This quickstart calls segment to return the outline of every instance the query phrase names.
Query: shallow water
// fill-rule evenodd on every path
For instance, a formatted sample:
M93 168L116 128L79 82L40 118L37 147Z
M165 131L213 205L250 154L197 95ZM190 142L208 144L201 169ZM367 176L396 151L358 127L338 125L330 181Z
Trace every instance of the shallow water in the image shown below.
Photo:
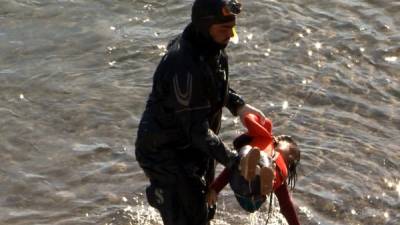
M151 84L152 74L169 40L180 32L188 22L192 1L76 0L2 0L0 7L0 224L17 225L151 224L161 224L159 216L145 201L143 194L147 181L135 160L133 143L137 127ZM400 16L400 2L396 0L341 0L325 1L301 0L275 1L243 1L244 10L238 21L239 43L228 46L231 64L232 86L251 104L260 108L273 120L275 134L288 133L296 137L303 151L298 183L293 194L302 224L397 224L400 219ZM268 209L264 208L260 214L248 215L241 210L227 187L220 196L219 208L214 224L264 224ZM225 111L221 137L229 143L242 128L236 119ZM270 224L282 224L282 219L276 202Z

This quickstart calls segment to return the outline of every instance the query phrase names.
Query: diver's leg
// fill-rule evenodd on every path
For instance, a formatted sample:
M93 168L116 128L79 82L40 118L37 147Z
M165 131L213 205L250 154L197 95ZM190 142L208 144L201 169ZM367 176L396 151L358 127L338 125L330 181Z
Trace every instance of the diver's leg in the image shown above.
M187 225L185 218L184 213L182 206L178 200L178 194L176 188L171 186L165 187L160 186L152 184L146 189L147 199L150 205L158 210L163 221L163 225Z
M185 225L209 225L209 220L212 219L212 215L210 215L210 210L207 205L206 196L206 187L204 183L197 178L191 177L181 177L180 180L179 185L177 188L179 195L177 201L179 201L182 206L184 213L185 221L186 221Z

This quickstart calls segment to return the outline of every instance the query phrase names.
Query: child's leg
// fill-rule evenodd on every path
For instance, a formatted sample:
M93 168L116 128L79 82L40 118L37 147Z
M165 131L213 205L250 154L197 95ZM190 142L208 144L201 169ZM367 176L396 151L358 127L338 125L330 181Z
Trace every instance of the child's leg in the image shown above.
M263 195L269 195L272 191L273 187L274 171L274 167L272 161L272 160L268 155L267 153L263 152L261 152L260 157L260 159L259 163L261 167L260 172L260 194Z
M256 175L256 168L260 159L260 151L248 145L244 145L239 151L239 155L241 158L239 168L240 171L242 176L244 177L246 181L249 181L253 180Z

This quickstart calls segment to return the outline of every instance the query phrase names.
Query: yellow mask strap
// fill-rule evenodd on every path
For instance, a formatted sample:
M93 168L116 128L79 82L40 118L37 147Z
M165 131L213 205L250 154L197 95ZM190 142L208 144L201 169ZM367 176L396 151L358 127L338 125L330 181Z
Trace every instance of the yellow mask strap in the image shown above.
M239 43L239 36L237 34L236 30L236 26L235 26L232 28L233 36L230 40L232 43L237 44Z

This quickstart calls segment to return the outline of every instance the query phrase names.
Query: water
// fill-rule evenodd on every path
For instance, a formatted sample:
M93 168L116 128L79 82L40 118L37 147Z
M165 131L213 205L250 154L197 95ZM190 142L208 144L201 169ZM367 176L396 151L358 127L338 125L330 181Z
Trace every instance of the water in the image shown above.
M75 0L2 0L0 7L0 224L20 225L147 224L161 224L158 214L146 203L143 194L147 181L135 160L133 141L146 98L150 90L152 74L169 40L183 29L189 20L191 1ZM288 133L296 137L303 151L299 179L293 196L302 224L379 224L394 225L400 222L400 29L400 2L396 0L342 0L322 1L304 0L272 1L243 1L244 10L238 21L239 44L230 44L228 49L231 65L232 85L249 103L262 109L274 122L274 134ZM240 208L227 187L219 197L219 209L214 224L265 224L267 207L256 215L247 215ZM224 115L222 138L228 143L244 128L226 111ZM282 224L282 219L276 202L270 224Z

